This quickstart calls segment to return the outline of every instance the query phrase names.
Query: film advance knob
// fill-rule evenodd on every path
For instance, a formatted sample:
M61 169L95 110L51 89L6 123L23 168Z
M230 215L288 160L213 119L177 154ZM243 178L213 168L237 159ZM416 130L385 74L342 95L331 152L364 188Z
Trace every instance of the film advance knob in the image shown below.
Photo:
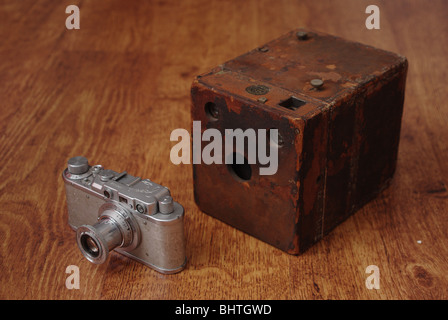
M89 170L89 166L87 158L86 158L82 156L79 156L71 158L68 161L68 169L69 173L77 175L83 174Z

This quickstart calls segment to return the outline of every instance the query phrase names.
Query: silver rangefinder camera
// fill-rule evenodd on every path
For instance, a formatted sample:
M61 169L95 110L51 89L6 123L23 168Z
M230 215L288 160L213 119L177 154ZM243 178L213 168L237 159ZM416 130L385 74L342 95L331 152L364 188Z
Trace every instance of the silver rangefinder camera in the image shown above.
M185 209L178 203L173 201L169 189L146 179L132 176L124 172L119 173L111 170L103 169L101 165L90 166L86 158L79 156L68 159L68 164L62 175L65 184L68 209L68 223L76 232L77 243L83 255L91 262L98 264L105 263L110 251L114 250L146 265L162 273L169 274L181 271L186 263L186 256L183 218Z

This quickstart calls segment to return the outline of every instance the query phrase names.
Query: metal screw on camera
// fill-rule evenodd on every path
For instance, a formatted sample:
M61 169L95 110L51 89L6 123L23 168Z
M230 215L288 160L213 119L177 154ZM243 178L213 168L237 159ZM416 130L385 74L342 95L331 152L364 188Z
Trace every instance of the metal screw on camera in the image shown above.
M259 97L257 101L261 103L266 103L267 102L267 98L265 97L260 97L260 99Z
M324 83L323 80L319 79L314 79L310 81L310 84L316 89L321 89Z

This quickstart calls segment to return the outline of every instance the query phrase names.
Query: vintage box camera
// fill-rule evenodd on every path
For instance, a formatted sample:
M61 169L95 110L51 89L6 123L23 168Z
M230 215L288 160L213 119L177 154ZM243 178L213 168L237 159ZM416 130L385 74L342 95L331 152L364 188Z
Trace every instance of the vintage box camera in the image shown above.
M186 261L184 229L184 210L182 206L173 200L168 189L147 179L131 176L125 172L119 173L111 170L103 169L100 165L90 166L86 157L75 157L68 160L68 166L63 172L62 176L65 183L68 209L68 223L76 232L77 243L83 255L90 261L97 264L105 262L110 251L113 250L140 262L162 273L175 273L180 271L184 268Z
M278 149L278 168L273 175L260 175L261 163L250 163L246 150L220 150L225 160L234 158L229 152L241 154L246 160L239 163L226 162L211 164L198 161L193 163L194 193L196 203L202 211L291 254L300 254L382 191L389 184L396 167L408 61L401 56L358 43L314 31L299 29L290 32L264 45L227 62L197 77L192 84L192 120L201 123L200 132L213 129L225 137L228 129L278 130L278 139L269 142ZM202 150L209 146L203 143Z

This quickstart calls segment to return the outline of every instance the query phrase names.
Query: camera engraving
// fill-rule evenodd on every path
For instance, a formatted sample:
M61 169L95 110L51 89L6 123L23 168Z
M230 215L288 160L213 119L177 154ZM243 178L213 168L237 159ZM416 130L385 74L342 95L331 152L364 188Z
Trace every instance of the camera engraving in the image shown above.
M172 199L169 189L150 180L132 176L124 172L120 173L104 168L100 165L90 166L86 158L78 156L68 160L68 164L62 175L65 183L68 209L68 223L76 232L77 243L83 255L91 262L97 264L103 263L108 259L109 252L113 250L142 263L162 273L175 273L181 271L184 267L186 262L184 228L183 221L184 211L183 207Z

